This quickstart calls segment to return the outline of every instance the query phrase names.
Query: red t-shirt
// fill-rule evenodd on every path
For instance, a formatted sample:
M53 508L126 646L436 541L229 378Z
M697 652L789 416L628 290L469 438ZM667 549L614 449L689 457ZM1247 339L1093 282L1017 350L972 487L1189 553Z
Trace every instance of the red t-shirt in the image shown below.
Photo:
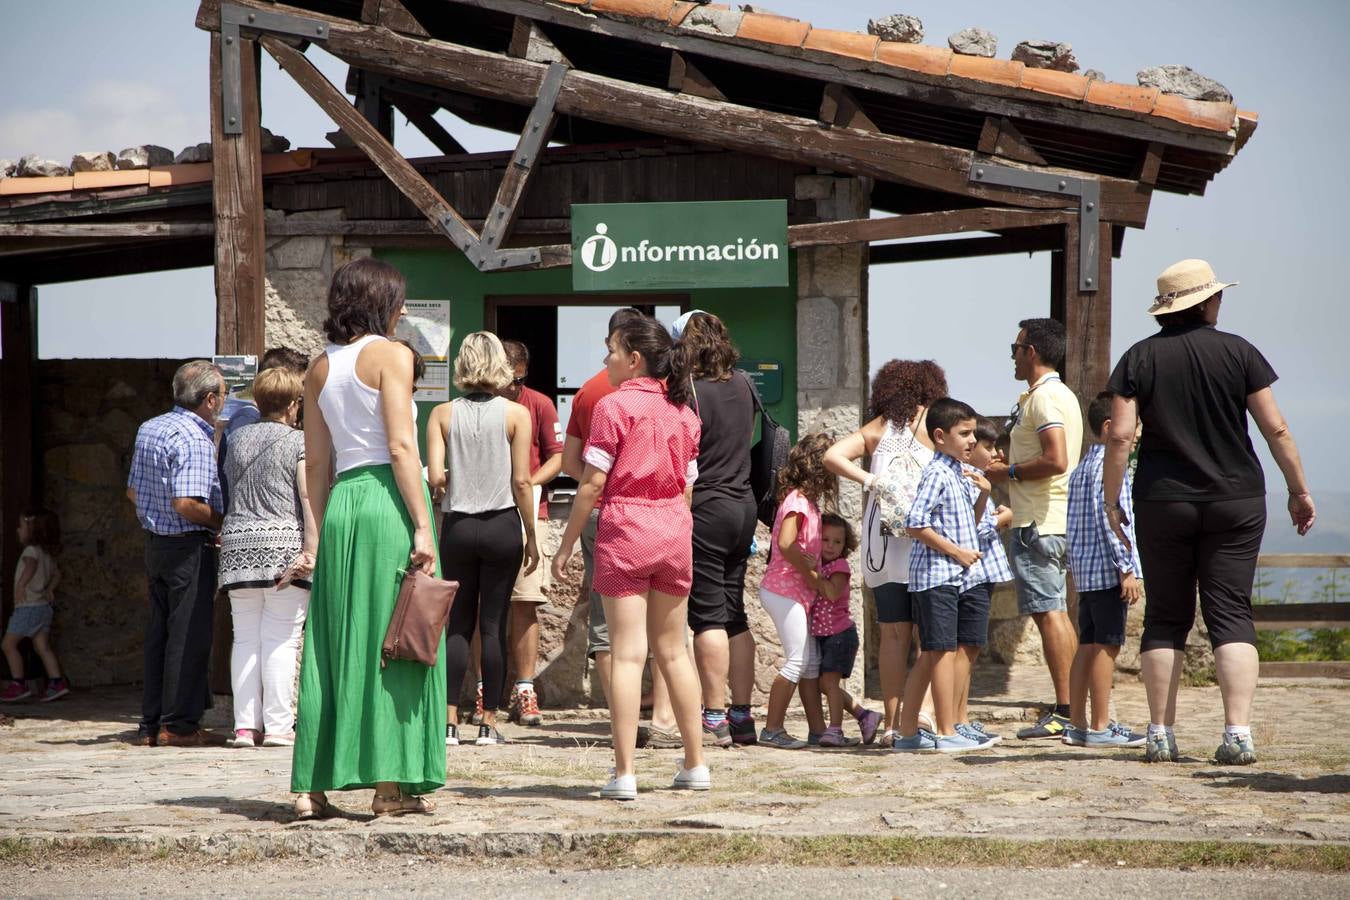
M566 432L567 435L579 439L584 447L590 437L591 421L595 406L598 401L616 390L609 382L607 370L602 369L599 373L587 380L574 396ZM597 498L596 506L597 510L603 501L603 497Z
M529 468L532 475L538 470L543 462L562 452L562 435L556 407L547 396L524 385L517 402L526 407L530 414L533 439L531 443ZM548 518L546 495L542 491L538 515L541 520Z

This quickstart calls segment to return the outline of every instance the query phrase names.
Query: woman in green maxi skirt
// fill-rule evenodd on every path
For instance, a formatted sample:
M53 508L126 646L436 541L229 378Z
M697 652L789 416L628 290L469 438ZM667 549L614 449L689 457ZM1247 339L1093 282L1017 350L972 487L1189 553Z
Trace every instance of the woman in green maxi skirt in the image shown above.
M376 815L433 812L436 805L425 796L445 783L445 638L441 635L436 666L398 659L381 666L381 647L406 568L438 574L430 503L417 450L411 351L387 339L404 310L404 280L394 267L374 259L358 259L338 268L329 291L326 352L312 363L305 380L307 501L319 532L306 534L304 550L292 568L298 574L313 567L312 588L302 657L291 787L300 819L333 813L325 791L375 788L372 810Z

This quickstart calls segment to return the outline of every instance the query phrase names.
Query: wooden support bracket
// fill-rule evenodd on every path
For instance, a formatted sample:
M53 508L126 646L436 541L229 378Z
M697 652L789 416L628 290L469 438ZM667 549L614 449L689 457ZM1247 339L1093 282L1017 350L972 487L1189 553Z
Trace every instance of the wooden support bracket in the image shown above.
M866 115L854 94L847 88L839 84L829 84L824 89L819 115L819 120L822 125L857 129L872 132L881 131L874 122Z
M726 97L694 63L679 52L672 52L670 69L668 79L668 88L673 91L726 102Z
M562 62L549 63L534 106L523 128L521 136L504 175L483 231L482 238L485 250L498 251L510 230L519 211L520 203L532 175L537 169L537 160L556 121L555 110L556 101L569 68Z
M997 156L1016 161L1041 166L1047 165L1046 161L1040 153L1035 150L1009 119L990 116L985 119L977 149L980 153L991 156Z
M513 57L539 63L561 63L571 68L571 62L552 42L544 33L538 24L527 18L517 16L513 22L513 32L507 54Z

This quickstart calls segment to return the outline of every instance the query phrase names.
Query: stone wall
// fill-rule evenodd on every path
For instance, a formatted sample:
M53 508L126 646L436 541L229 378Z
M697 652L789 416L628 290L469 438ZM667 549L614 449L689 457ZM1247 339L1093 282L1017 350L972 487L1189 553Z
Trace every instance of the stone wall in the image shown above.
M143 532L124 491L137 429L144 420L167 411L172 405L171 382L178 360L48 360L35 364L35 458L42 484L41 500L61 517L63 548L57 558L62 577L57 593L53 640L60 660L75 685L88 686L138 681L142 675L142 652L147 603Z

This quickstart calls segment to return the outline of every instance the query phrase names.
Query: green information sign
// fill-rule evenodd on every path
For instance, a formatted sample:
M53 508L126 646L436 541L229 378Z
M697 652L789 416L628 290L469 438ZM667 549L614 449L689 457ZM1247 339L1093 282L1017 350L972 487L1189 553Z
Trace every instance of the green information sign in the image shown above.
M573 289L577 291L657 290L723 287L783 287L789 284L787 241L787 209L785 200L670 203L574 204L571 208Z
M783 394L783 373L780 361L765 359L742 359L737 362L737 367L749 375L757 390L764 405L771 405L781 402Z

